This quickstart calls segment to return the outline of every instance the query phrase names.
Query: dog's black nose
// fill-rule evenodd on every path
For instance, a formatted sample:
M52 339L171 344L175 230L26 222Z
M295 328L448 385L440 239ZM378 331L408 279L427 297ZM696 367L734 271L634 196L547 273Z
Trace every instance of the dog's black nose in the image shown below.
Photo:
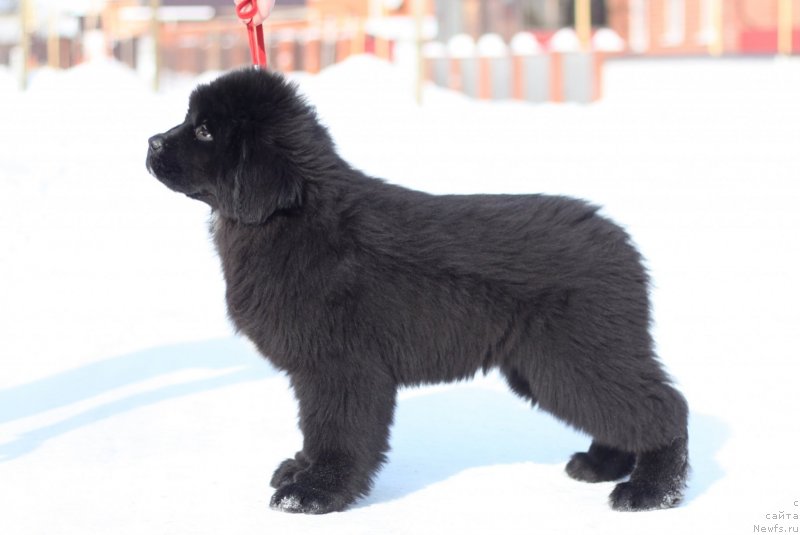
M149 138L148 142L150 147L152 151L157 152L163 148L164 144L164 137L161 135L156 135Z

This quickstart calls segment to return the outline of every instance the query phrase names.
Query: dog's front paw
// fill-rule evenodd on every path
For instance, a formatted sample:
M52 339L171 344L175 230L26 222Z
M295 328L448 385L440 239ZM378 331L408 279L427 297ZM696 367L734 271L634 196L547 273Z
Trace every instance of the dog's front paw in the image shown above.
M270 501L270 507L276 510L292 513L317 514L323 514L344 509L348 502L343 497L335 493L314 488L298 483L290 483L279 488L273 495Z

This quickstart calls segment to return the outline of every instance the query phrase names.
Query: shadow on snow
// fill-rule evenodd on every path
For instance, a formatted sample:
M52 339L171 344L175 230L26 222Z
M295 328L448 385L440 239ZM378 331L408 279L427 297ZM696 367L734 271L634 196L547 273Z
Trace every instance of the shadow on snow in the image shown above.
M591 441L589 437L574 430L543 411L532 409L530 405L512 394L478 387L465 386L460 388L405 399L398 404L392 436L389 460L377 478L372 493L356 506L364 507L401 498L418 490L443 481L465 470L498 464L532 463L564 466L574 452L587 450ZM716 453L728 439L729 429L718 417L692 413L689 424L689 450L691 470L683 507L702 494L715 482L725 474L715 459Z
M223 339L157 347L93 363L20 386L0 390L0 425L17 420L35 416L145 381L188 370L220 370L220 375L163 386L104 403L56 422L24 433L11 442L0 445L0 463L29 453L46 441L68 432L141 407L238 383L260 380L279 373L242 340L235 338Z
M416 396L399 401L392 433L390 459L378 476L371 495L356 505L362 507L394 500L447 479L465 470L489 465L522 463L553 464L565 463L573 452L587 450L590 440L511 394L474 386L463 386ZM220 370L220 375L164 386L111 401L25 433L8 443L0 445L0 463L28 454L46 441L68 432L144 406L239 383L261 380L278 374L249 344L237 337L154 348L90 364L21 386L0 390L0 424L34 416L144 381L187 370ZM692 468L685 504L701 495L724 474L715 459L715 455L728 438L728 428L719 418L694 413L690 418L690 460Z

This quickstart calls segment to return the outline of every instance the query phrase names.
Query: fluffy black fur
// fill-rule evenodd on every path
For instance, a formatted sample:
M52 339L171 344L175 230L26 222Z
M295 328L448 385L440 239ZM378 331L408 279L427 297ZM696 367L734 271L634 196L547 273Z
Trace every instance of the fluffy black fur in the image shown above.
M681 499L687 474L687 404L658 363L649 331L648 280L639 254L624 230L601 215L596 207L572 198L540 195L431 195L394 186L360 173L340 158L314 111L279 74L251 69L231 73L194 90L185 123L149 140L148 169L169 188L210 204L213 214L212 231L226 277L228 311L233 322L274 365L288 373L298 400L304 448L274 472L272 507L291 512L320 513L341 510L369 492L373 476L386 459L397 388L401 386L468 379L478 371L499 368L513 391L595 439L587 453L576 453L567 466L569 476L589 482L616 480L631 475L611 493L611 506L622 511L670 507Z

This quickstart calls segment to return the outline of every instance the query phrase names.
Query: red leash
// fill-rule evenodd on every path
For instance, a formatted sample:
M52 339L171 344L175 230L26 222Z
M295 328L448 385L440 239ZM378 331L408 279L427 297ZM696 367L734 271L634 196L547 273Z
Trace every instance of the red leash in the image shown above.
M257 14L257 0L245 0L244 2L236 6L236 11L237 15L241 20L246 22L248 34L248 38L251 55L252 64L257 67L267 68L267 55L266 51L262 24L255 25L252 22L253 17Z

